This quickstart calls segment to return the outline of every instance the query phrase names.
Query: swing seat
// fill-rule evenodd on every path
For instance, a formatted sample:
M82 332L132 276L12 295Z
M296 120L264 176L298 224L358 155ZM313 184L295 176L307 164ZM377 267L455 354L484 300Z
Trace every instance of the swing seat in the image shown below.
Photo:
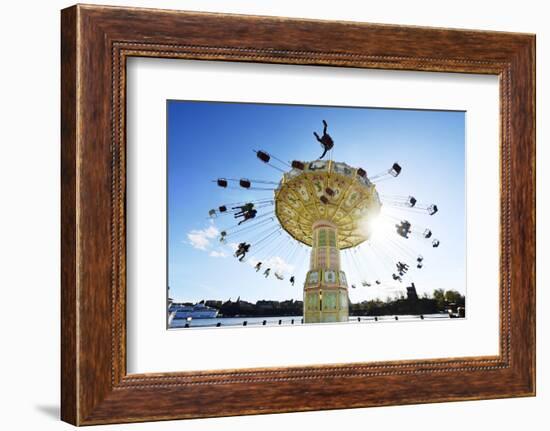
M304 163L300 162L301 161L294 160L291 165L293 169L304 170L305 166Z
M251 187L251 183L250 180L246 179L240 179L239 184L242 187L247 189Z
M365 178L367 176L367 172L364 169L360 168L358 169L357 170L357 175L360 177Z
M267 163L270 161L270 155L267 153L263 151L258 151L257 154L257 156L262 162Z
M397 162L393 164L391 170L390 168L389 174L394 177L397 177L400 173L402 169L400 165Z

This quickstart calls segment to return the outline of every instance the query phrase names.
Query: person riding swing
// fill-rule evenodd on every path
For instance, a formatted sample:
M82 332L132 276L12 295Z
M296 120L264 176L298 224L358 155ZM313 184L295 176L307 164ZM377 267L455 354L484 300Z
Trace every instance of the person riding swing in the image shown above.
M249 250L251 245L244 242L239 244L237 249L235 253L235 257L239 258L238 260L242 262L246 255L246 254Z
M334 144L334 142L330 135L326 133L328 125L327 124L325 120L323 120L324 130L323 128L323 133L322 137L318 137L320 136L315 132L313 132L314 135L319 143L320 143L324 150L322 155L321 155L319 159L323 159L327 152L333 148Z
M254 204L253 203L249 203L240 206L232 207L233 210L237 209L240 211L235 212L234 216L235 218L244 217L245 214L250 211L254 209Z
M257 213L257 210L253 209L244 213L243 216L244 218L237 224L239 225L243 223L248 220L255 218Z

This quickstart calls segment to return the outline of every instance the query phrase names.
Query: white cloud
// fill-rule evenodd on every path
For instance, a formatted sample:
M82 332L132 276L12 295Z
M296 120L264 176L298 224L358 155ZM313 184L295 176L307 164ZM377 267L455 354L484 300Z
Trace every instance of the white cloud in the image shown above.
M210 258L211 257L224 258L228 256L229 255L222 250L219 251L213 250L209 253Z
M209 248L211 240L219 235L219 230L213 225L205 229L199 230L193 230L187 234L188 241L194 248L205 251Z

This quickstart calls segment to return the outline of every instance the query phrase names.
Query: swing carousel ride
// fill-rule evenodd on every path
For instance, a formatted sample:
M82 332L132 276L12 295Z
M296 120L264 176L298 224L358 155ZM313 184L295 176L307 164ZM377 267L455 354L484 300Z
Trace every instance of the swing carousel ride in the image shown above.
M440 241L434 238L430 229L416 226L403 214L407 211L432 216L438 212L437 204L421 204L413 195L380 195L378 188L384 181L394 179L400 175L402 168L397 162L383 172L370 176L364 168L351 166L346 163L332 160L333 139L327 133L327 123L323 120L324 128L322 137L314 133L324 151L318 160L306 161L295 160L287 162L264 150L254 150L258 160L280 174L279 181L255 180L244 178L219 178L213 181L221 188L237 188L271 193L267 198L221 205L209 211L210 218L231 214L238 223L220 232L219 242L235 244L235 256L240 263L246 260L249 253L253 256L252 268L265 278L272 276L282 281L287 277L293 287L295 282L294 269L304 264L309 253L309 268L303 281L303 314L305 323L331 322L348 322L349 297L348 289L384 288L389 292L403 291L403 281L424 266L424 258L409 245L414 240L426 240L436 249ZM348 277L341 263L342 255L347 262Z

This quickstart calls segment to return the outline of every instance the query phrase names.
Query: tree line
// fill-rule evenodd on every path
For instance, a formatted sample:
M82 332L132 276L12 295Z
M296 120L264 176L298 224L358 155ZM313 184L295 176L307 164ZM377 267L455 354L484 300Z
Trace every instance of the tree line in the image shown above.
M453 290L435 289L431 295L426 293L419 297L415 295L388 297L384 300L378 298L349 304L349 316L376 316L413 314L413 315L442 313L451 310L455 314L459 307L465 308L465 297L460 292ZM261 317L284 316L301 316L303 312L303 302L299 300L274 301L270 300L260 300L254 303L239 299L235 301L227 301L213 300L203 301L205 305L219 310L220 316L227 317Z
M419 297L406 297L402 295L392 298L389 297L384 300L377 298L373 300L366 300L359 303L350 303L349 314L353 316L358 316L369 315L373 316L396 315L413 314L411 315L444 313L451 309L454 314L459 307L465 308L465 296L455 290L436 289L430 296L426 293Z

